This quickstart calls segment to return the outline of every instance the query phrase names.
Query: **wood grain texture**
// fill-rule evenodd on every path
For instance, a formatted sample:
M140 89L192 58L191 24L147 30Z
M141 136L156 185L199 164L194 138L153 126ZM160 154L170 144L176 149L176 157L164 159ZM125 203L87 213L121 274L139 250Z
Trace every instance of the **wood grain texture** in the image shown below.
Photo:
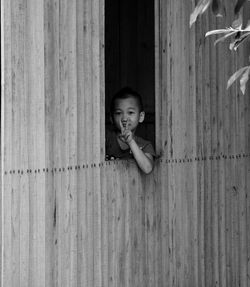
M226 92L226 82L229 76L246 61L249 50L240 49L237 56L227 49L227 43L214 47L212 38L204 38L205 31L230 23L229 19L215 19L210 13L203 15L192 29L189 28L189 15L193 8L191 1L155 1L156 105L156 147L158 156L153 173L146 176L139 171L134 161L104 161L105 154L104 19L104 0L85 1L48 0L40 1L26 0L3 1L2 2L2 46L4 54L2 58L2 86L1 157L2 161L1 220L1 286L7 287L30 286L68 286L109 287L222 286L229 287L250 285L250 242L250 194L250 112L249 86L245 95L241 94L236 84ZM234 4L228 2L226 8L228 12Z

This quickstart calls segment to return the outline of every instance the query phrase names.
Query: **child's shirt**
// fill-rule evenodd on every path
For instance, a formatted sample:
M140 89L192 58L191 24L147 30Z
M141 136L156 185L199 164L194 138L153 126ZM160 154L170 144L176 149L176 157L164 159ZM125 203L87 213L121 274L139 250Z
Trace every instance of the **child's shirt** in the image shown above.
M111 131L107 130L106 133L106 155L109 159L113 157L115 158L126 159L133 158L133 155L130 149L130 148L123 150L120 146L117 139L117 135L116 135L115 131ZM134 139L139 147L144 153L148 153L152 155L154 157L156 156L155 153L154 149L152 145L149 141L143 139L143 138L134 135Z

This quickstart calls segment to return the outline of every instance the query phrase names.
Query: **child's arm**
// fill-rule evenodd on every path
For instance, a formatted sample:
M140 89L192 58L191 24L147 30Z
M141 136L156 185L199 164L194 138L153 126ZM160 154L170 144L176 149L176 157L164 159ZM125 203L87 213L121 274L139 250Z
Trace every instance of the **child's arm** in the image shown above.
M149 174L153 169L154 164L152 155L148 153L144 153L139 147L133 138L128 144L138 165L144 173Z
M138 165L144 173L149 174L153 169L154 163L152 155L148 153L144 153L139 147L136 142L133 138L133 136L132 132L125 127L125 129L120 123L121 127L121 133L120 138L129 145L129 146Z

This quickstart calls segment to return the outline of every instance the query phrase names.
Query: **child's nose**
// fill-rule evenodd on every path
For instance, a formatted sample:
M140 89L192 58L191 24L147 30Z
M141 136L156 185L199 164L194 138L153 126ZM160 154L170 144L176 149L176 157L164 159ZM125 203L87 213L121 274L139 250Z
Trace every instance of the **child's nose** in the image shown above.
M128 119L129 118L125 115L123 115L121 120L123 121L121 122L126 122Z

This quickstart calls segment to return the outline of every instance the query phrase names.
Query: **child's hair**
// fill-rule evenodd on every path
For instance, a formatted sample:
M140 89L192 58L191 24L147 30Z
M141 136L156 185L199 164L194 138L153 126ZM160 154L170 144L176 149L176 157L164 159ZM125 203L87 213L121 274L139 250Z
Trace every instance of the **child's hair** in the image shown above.
M139 108L139 112L145 111L144 110L141 96L135 91L132 88L128 87L124 87L116 93L113 97L111 101L110 110L111 115L112 117L114 112L115 106L115 101L118 99L123 99L132 98L136 99Z

